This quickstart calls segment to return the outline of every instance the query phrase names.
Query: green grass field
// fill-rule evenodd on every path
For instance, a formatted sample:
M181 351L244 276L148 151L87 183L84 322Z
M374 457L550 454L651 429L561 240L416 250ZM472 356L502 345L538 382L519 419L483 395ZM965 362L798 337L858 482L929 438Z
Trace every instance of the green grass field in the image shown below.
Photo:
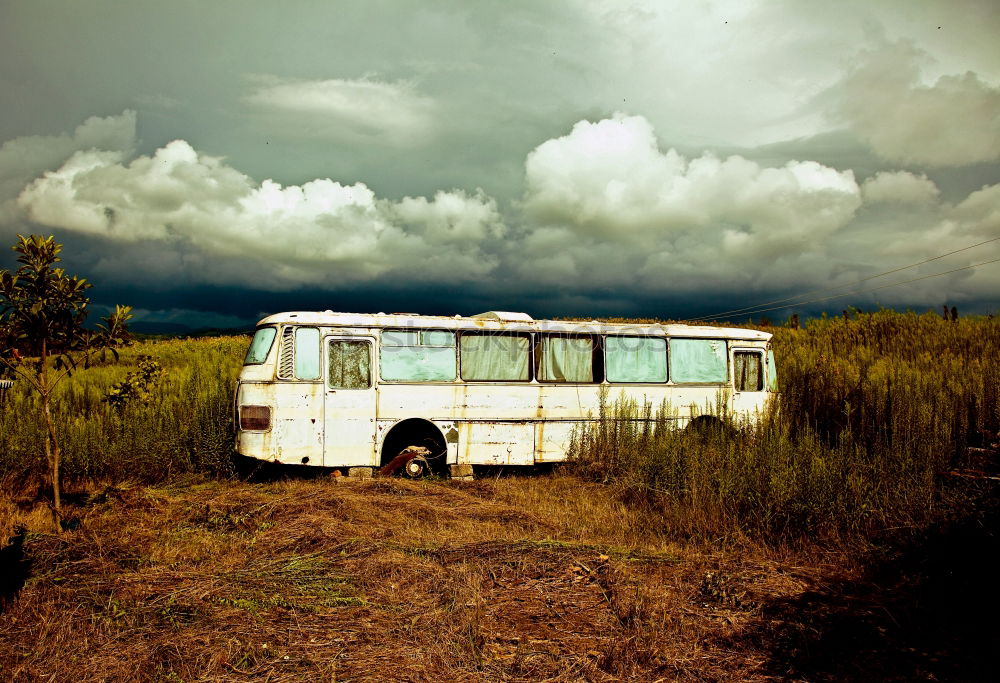
M233 438L232 407L235 383L249 339L242 337L219 337L190 340L144 341L121 350L120 362L114 363L109 355L105 362L79 370L61 384L56 393L56 420L64 455L63 472L68 483L85 480L121 481L129 478L153 483L178 473L198 471L221 475L230 473ZM43 425L39 416L38 398L20 382L7 394L0 416L0 477L19 484L34 481L44 474L45 461L42 446ZM103 400L115 384L124 380L146 354L156 360L166 371L147 402L133 401L119 412Z

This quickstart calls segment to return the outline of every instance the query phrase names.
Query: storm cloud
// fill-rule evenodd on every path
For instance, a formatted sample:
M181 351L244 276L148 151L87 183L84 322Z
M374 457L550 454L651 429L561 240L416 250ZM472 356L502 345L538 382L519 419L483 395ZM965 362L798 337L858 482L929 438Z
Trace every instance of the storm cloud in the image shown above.
M858 134L871 145L875 152L890 162L933 166L959 166L1000 159L1000 88L985 83L973 72L943 75L933 83L925 84L921 81L920 58L924 55L911 44L902 42L862 53L843 83L843 117Z
M264 7L248 13L225 1L208 7L143 5L132 14L120 47L95 50L98 16L69 3L58 27L28 6L6 7L0 78L13 98L0 120L0 237L9 243L17 232L50 232L75 247L66 254L76 269L111 292L129 295L150 320L215 319L226 326L277 307L472 313L469 307L522 309L537 315L699 315L817 289L849 286L863 278L1000 236L1000 57L992 45L1000 21L991 4L970 1L938 20L945 6L847 3L833 10L814 3L553 3L476 8L462 4L426 8L387 1L332 9L305 4L291 14ZM994 264L805 308L879 304L935 308L945 302L983 311L996 309L1000 269ZM997 240L902 273L901 280L968 266L1000 256ZM104 27L127 21L108 4Z

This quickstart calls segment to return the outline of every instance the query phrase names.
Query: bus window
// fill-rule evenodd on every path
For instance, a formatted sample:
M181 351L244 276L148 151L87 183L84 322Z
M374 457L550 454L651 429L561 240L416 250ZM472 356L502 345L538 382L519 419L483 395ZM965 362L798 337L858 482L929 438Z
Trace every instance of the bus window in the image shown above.
M380 375L383 380L392 381L454 381L456 377L456 362L455 333L444 330L384 330L381 335L380 358Z
M276 328L272 327L264 327L256 330L245 358L244 365L259 365L264 363L272 346L276 333Z
M540 338L537 354L538 363L537 380L543 382L590 383L594 382L594 343L592 337L579 337L553 336L546 335Z
M777 374L773 350L768 349L767 354L767 369L769 390L773 392L777 391L778 386L777 383Z
M715 339L670 338L669 343L669 355L670 377L674 383L722 384L728 383L727 347L725 340Z
M475 381L530 381L529 371L530 339L528 335L520 334L503 334L463 333L460 341L461 363L461 375L464 380Z
M318 328L310 327L298 327L295 331L294 364L295 378L303 380L315 380L320 378L320 336Z
M371 387L371 365L369 343L362 341L340 340L331 340L329 348L329 362L328 387L336 389L366 389Z
M609 336L605 339L606 377L610 383L662 383L667 381L667 355L666 340L662 338Z
M757 352L737 351L733 353L734 365L734 378L735 390L738 392L763 390L763 378L762 355Z

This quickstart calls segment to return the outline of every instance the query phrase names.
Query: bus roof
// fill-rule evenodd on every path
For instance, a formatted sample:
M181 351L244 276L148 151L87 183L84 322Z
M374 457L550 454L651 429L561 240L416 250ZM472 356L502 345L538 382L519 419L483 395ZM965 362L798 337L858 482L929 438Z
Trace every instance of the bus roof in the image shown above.
M428 316L406 313L384 314L341 313L332 311L314 312L280 312L262 319L257 325L294 324L329 327L372 328L423 328L457 330L548 332L592 334L625 334L645 336L663 336L721 338L768 341L772 335L766 332L749 329L668 323L657 324L613 323L586 321L534 320L526 314L504 313L503 317L485 314L469 317Z

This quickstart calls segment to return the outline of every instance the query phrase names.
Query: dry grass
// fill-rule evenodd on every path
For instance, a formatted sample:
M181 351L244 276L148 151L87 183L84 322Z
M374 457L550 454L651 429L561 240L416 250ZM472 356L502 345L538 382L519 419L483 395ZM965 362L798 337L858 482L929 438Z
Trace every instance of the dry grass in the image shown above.
M26 547L32 577L0 617L0 668L10 680L569 680L767 678L760 670L765 655L750 648L734 652L725 641L754 619L763 598L801 594L818 569L796 569L774 553L730 555L674 546L603 488L564 476L453 483L384 480L336 485L327 480L255 484L191 480L158 487L113 487L79 501L80 530L57 537L44 534L46 515L4 500L1 533L9 534L16 523L29 525Z
M0 614L0 669L4 680L310 681L315 680L751 680L986 679L997 631L975 625L973 613L998 607L988 587L991 564L975 560L998 550L995 489L982 490L986 513L956 522L956 529L863 559L815 546L791 551L750 545L677 545L654 516L621 502L612 488L558 475L457 482L388 480L337 483L328 479L253 484L183 479L156 486L122 485L70 495L81 527L58 536L46 534L48 513L26 499L0 501L0 535L9 536L18 524L29 527L24 546L31 576Z

